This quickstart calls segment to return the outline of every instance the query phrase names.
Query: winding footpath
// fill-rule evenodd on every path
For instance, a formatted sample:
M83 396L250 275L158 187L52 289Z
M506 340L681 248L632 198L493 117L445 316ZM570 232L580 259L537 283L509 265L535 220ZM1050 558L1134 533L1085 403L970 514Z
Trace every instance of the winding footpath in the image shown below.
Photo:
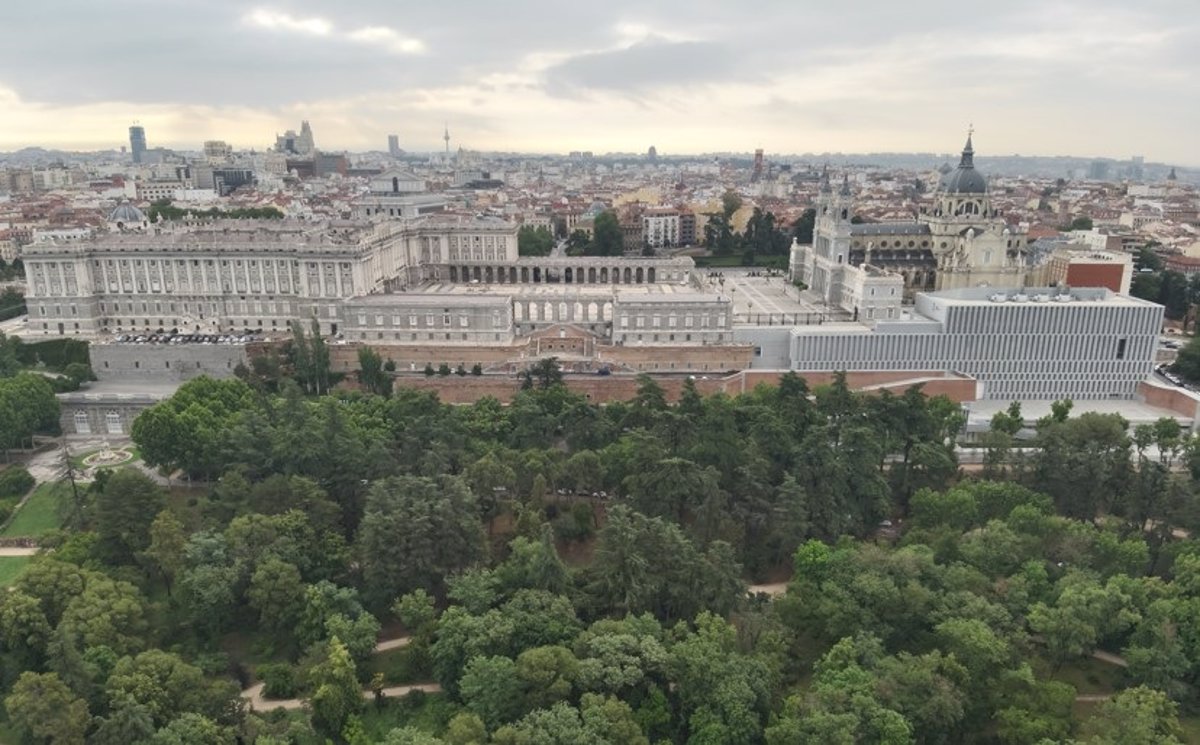
M787 581L767 584L753 585L748 586L747 590L749 594L757 594L761 593L766 594L772 597L776 597L785 594L788 586Z
M303 707L306 702L302 699L266 699L261 696L265 684L260 682L242 691L241 695L251 709L257 712L265 712L277 710L295 710ZM442 690L439 684L430 682L393 686L382 689L382 696L387 697L401 697L418 690L428 693L436 693ZM405 647L410 643L410 637L402 637L381 641L374 647L373 654ZM372 690L363 690L363 699L373 699L375 695Z
M25 547L0 547L0 557L24 557L36 555L40 549L35 546L27 546Z

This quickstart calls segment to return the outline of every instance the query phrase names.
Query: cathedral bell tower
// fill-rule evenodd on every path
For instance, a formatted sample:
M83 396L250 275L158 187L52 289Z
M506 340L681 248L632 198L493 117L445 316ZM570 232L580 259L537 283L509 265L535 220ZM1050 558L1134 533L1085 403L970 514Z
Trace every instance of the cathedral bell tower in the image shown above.
M814 228L814 244L815 254L819 257L832 260L836 265L848 262L850 241L850 227L853 214L853 199L848 180L848 176L844 176L840 188L834 193L827 171L823 174L816 204L816 218Z

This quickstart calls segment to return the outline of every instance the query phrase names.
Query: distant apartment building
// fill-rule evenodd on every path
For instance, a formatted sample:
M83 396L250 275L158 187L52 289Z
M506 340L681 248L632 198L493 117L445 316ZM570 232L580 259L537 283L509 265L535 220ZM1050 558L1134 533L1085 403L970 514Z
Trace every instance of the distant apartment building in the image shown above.
M622 236L623 245L625 252L634 253L638 252L644 244L643 225L640 219L633 217L633 218L621 221L619 225Z
M1138 230L1150 225L1163 222L1164 218L1162 210L1149 207L1143 207L1122 213L1119 221L1120 225Z
M68 187L83 180L83 173L71 169L60 167L43 168L32 170L33 189L37 191L46 191Z
M1105 251L1069 244L1055 249L1044 263L1031 271L1031 283L1046 286L1071 287L1102 287L1121 294L1129 294L1133 272L1133 255L1122 251Z
M1188 224L1194 226L1200 226L1200 212L1194 204L1186 205L1175 204L1164 207L1164 213L1165 217L1172 222Z
M537 229L543 228L552 233L554 230L554 221L552 215L541 213L526 213L522 219L522 224Z
M234 167L212 168L212 185L201 185L205 188L212 188L218 195L227 196L240 187L254 184L256 180L253 171L247 168Z
M177 190L189 188L185 181L171 180L141 180L136 183L136 193L138 201L147 201L152 202L162 200L172 200Z
M402 156L404 152L399 145L399 137L395 134L389 134L387 139L389 155L394 158L398 158Z
M18 258L19 245L11 231L5 230L0 230L0 260L9 263Z
M1200 274L1200 257L1194 257L1181 254L1168 256L1165 260L1164 265L1167 270L1177 272L1188 276Z
M1098 227L1088 231L1076 230L1069 233L1071 243L1084 245L1088 248L1099 251L1121 251L1123 247L1122 236L1103 232Z
M672 247L680 244L681 225L680 214L676 208L647 208L642 214L642 234L643 244L652 248Z
M697 221L695 213L685 209L681 209L679 220L679 245L693 245L697 243Z
M19 170L10 170L0 175L0 188L15 194L29 193L34 191L34 181L32 169L21 169Z
M339 153L332 153L316 152L313 157L314 161L314 175L319 178L335 174L345 176L349 168L349 162L345 154Z
M222 162L228 159L232 154L232 147L226 142L219 140L211 140L203 142L203 151L206 158L211 162Z

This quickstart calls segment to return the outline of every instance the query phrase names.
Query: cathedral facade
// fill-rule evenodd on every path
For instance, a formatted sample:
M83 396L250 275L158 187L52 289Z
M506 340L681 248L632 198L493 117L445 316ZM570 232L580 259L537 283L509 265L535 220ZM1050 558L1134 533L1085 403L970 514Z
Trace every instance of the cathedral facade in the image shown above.
M791 279L801 281L825 298L827 303L854 313L855 309L841 301L841 287L856 280L854 273L840 267L844 264L852 268L868 267L874 274L885 273L901 277L905 299L911 299L917 292L985 286L1012 288L1026 284L1027 235L1008 224L992 205L986 179L973 166L974 149L969 135L958 167L943 175L931 207L923 208L917 222L852 224L853 200L847 181L836 194L825 177L816 204L817 215L812 246L794 246L790 262Z

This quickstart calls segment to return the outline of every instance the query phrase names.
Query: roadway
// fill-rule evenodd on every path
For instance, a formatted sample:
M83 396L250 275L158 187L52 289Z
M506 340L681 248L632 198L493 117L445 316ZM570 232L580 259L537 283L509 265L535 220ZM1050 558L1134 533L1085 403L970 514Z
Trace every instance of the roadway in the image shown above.
M19 336L26 331L27 327L28 315L22 315L4 321L0 321L0 333L13 336Z

